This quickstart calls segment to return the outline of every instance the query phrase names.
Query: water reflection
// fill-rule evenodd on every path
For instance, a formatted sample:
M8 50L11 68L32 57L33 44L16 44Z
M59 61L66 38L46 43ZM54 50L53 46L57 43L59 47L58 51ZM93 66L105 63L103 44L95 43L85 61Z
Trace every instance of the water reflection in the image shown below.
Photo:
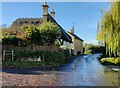
M66 86L70 85L79 86L77 85L82 86L118 86L118 72L114 72L111 68L101 65L99 61L98 60L99 56L100 58L100 54L94 54L92 55L88 55L84 56L80 59L76 65L76 69L71 72L70 73L65 75L63 74L58 76L58 78L63 80L64 82L65 80L65 84L61 83L56 84L58 85L62 85Z
M119 75L119 73L114 71L110 68L109 67L105 67L104 70L104 76L105 80L109 83L107 84L111 84L115 86L118 86L118 80L120 80L118 77Z

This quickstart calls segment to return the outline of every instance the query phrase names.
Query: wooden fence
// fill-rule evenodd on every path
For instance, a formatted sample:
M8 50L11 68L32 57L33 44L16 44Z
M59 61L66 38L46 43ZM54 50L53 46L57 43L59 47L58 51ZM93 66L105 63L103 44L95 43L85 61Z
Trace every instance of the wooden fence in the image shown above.
M8 55L12 56L11 57L12 62L14 58L14 50L10 51L3 50L3 61L4 61L6 56Z

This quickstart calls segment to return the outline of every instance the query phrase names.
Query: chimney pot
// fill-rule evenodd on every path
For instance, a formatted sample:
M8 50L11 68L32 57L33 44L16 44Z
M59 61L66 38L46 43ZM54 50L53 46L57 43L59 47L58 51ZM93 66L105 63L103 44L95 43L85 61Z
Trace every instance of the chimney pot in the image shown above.
M74 27L72 27L71 32L72 33L74 34Z
M48 7L47 2L44 2L43 6L42 4L43 8L43 17L44 21L47 21L48 11L49 5Z
M44 2L44 5L47 5L47 2Z
M55 18L55 12L53 8L50 13L53 18Z

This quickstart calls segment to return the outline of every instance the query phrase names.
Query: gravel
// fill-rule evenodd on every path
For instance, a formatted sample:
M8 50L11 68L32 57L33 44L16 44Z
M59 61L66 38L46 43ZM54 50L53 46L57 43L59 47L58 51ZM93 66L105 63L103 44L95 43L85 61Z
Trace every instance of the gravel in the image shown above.
M2 82L0 82L1 85L2 83L2 86L52 86L56 85L54 84L56 80L56 75L54 74L36 74L38 75L31 74L33 75L25 74L13 74L2 72L0 72L0 77L2 77Z

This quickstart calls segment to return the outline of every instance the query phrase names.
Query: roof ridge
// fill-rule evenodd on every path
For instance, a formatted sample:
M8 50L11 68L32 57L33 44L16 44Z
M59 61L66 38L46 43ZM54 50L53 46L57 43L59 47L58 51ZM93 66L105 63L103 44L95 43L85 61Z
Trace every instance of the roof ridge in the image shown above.
M80 40L82 41L84 40L80 38L77 34L69 32L70 31L66 31L69 33L75 37L75 38Z

